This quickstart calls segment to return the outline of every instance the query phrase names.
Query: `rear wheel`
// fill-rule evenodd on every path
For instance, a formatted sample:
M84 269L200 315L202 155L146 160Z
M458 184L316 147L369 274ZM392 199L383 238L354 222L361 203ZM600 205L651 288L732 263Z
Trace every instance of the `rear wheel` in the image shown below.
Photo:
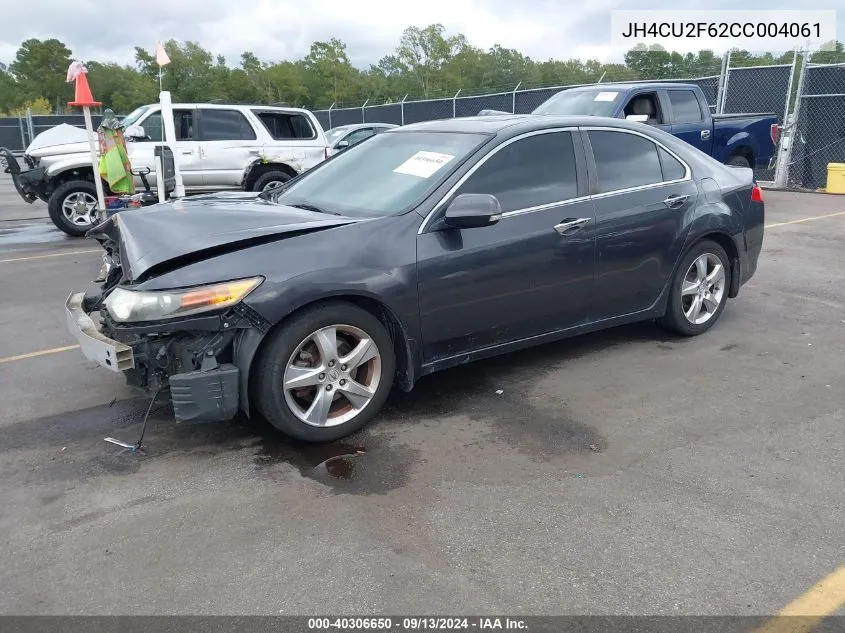
M98 204L96 188L93 182L85 180L73 180L64 183L55 189L48 202L48 209L51 220L60 229L69 235L75 237L81 237L97 223Z
M684 336L692 336L701 334L711 328L719 318L727 302L730 283L730 265L728 256L722 247L713 241L705 240L693 247L682 260L673 280L666 312L661 323L670 329Z
M331 441L344 437L363 427L381 408L391 388L395 372L395 359L392 341L383 324L369 312L345 302L333 302L314 307L296 315L277 330L267 342L258 365L253 396L257 408L279 431L298 439L313 442Z
M728 165L749 168L751 168L751 164L747 158L741 155L735 155L729 158Z
M260 176L255 182L252 188L253 191L263 192L263 191L277 187L291 179L290 174L282 171L270 171Z

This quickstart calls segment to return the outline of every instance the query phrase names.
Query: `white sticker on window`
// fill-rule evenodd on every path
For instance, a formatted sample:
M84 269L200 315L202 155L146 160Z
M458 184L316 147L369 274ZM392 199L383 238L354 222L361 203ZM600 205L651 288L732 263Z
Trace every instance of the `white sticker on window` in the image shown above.
M436 152L424 151L419 151L399 166L392 171L399 173L425 178L429 178L437 171L447 163L453 159L455 155L450 155Z
M611 102L615 100L619 93L617 92L599 92L594 99L594 101L606 101Z

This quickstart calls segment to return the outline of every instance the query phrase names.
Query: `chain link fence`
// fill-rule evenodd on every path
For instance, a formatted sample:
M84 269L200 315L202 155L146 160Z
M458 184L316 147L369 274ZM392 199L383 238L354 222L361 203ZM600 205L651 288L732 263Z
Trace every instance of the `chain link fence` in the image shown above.
M655 81L692 83L700 87L713 114L774 114L782 128L777 169L756 168L757 179L778 186L817 190L825 186L828 162L845 162L845 64L823 65L802 63L798 72L799 55L795 55L792 63L762 66L730 67L730 55L726 55L720 75L693 78L661 79ZM474 116L484 109L527 114L558 92L575 87L566 85L511 91L480 95L461 95L460 90L454 97L423 100L403 100L399 102L317 110L313 112L325 129L351 124L380 122L402 125L446 118ZM38 133L62 123L83 127L82 115L24 115L19 117L0 118L0 145L16 151L22 151ZM100 117L95 117L94 126L98 125ZM809 59L809 53L803 53L803 59Z
M795 119L785 139L785 165L786 173L785 184L791 188L815 190L824 189L827 185L828 165L832 163L845 163L845 64L818 65L806 63L799 81L799 90L793 115Z

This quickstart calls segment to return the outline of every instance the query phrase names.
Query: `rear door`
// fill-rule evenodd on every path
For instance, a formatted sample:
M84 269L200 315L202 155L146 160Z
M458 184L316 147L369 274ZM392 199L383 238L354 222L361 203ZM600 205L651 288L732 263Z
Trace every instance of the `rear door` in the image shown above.
M262 144L254 127L243 113L236 109L212 108L202 108L198 109L199 119L199 155L202 168L202 182L205 188L226 188L241 187L246 167L259 158Z
M313 167L325 159L327 142L318 130L318 123L302 112L270 109L254 108L251 112L264 128L270 138L264 145L263 154L271 160L288 164L300 173Z
M591 310L598 320L640 312L654 306L667 282L683 246L698 195L698 191L689 167L674 154L645 135L631 130L595 127L583 128L593 202L595 206L597 250L595 294Z
M702 110L702 106L695 91L683 89L670 89L666 91L671 112L672 120L671 133L686 142L709 155L712 149L712 133L710 119Z

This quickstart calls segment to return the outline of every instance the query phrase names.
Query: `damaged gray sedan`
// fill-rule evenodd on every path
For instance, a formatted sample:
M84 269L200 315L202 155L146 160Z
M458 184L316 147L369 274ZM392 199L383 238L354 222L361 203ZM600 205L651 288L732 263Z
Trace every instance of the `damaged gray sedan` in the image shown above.
M169 393L177 420L227 420L241 412L261 414L285 434L308 441L329 441L355 432L379 411L393 385L407 391L425 374L502 353L624 323L655 319L686 337L704 333L716 323L727 302L755 272L763 238L764 201L750 169L726 167L665 132L614 118L505 115L429 122L387 131L334 157L293 180L261 194L227 193L189 198L117 214L88 233L105 247L104 280L95 291L71 293L66 306L68 323L86 355L148 393Z

